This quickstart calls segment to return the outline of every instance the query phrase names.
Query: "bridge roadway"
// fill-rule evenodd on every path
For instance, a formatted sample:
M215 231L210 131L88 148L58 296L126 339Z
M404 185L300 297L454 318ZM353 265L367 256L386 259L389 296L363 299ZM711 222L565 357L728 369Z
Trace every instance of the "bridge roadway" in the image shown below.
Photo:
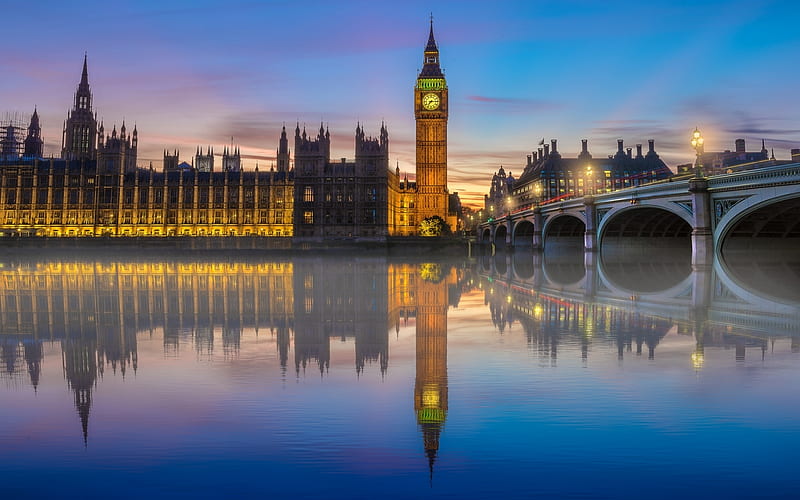
M715 255L734 240L741 244L750 245L756 236L762 236L761 241L800 236L800 162L784 165L709 177L675 179L604 193L539 205L524 205L492 220L481 223L478 232L480 244L497 248L526 248L541 250L566 239L582 238L584 250L599 251L610 242L623 247L634 242L639 245L646 239L648 245L655 247L691 247L693 266L712 266Z

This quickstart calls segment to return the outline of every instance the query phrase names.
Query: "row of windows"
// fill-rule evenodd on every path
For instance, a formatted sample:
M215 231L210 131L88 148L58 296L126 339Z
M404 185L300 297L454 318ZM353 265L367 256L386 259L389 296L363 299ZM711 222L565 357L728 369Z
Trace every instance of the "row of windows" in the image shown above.
M179 220L183 224L254 224L288 224L291 220L291 212L283 210L262 210L257 213L247 212L240 215L236 211L204 210L196 214L183 211L152 212L148 211L140 211L136 213L129 211L123 212L119 215L114 212L109 212L96 214L92 209L83 211L27 212L7 211L1 220L6 225L89 224L113 225L117 223L126 224L177 224Z
M4 189L4 197L0 197L0 201L8 205L20 204L25 205L35 204L43 206L48 204L61 205L66 201L68 205L91 204L118 204L119 191L115 188L96 188L72 189L35 190L29 189ZM204 189L199 191L196 197L193 190L187 189L181 194L178 188L168 188L167 193L167 203L172 206L183 205L194 205L195 197L199 206L207 206L210 200L219 208L243 204L244 208L254 208L256 203L256 192L251 189L244 191L242 199L239 196L239 192L235 190L228 191L226 201L226 194L222 188L216 188L212 191ZM291 197L280 194L276 195L267 190L259 190L258 205L267 206L271 203L279 207L290 204ZM138 203L145 206L149 203L160 204L164 203L164 191L161 187L151 191L146 188L139 188ZM136 199L134 189L125 189L122 195L124 205L133 205Z
M337 187L333 188L327 187L322 188L325 202L353 202L356 194L354 188L341 188ZM369 202L373 202L378 200L378 188L370 185L362 190L363 195L363 200ZM305 186L303 190L303 202L315 202L315 190L313 186Z
M353 211L344 212L340 211L330 212L332 211L325 211L323 215L323 221L325 225L338 224L356 224L356 219ZM366 209L361 214L359 223L366 224L377 224L377 210L373 209ZM310 210L303 211L303 224L314 224L314 212Z

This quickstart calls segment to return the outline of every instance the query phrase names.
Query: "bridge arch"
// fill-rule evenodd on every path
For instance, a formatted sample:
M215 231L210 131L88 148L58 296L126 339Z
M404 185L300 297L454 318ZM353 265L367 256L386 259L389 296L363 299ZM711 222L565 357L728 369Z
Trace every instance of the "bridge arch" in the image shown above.
M514 225L513 232L512 243L515 248L528 247L533 247L534 224L530 221L524 219L519 221Z
M800 250L800 192L784 190L784 193L761 193L741 199L713 199L714 215L717 219L717 226L714 232L716 248L720 253L742 250L774 251L779 250Z
M611 211L600 222L598 229L599 243L603 251L611 251L633 247L647 251L653 248L667 248L691 251L692 220L688 211L671 210L661 206L645 205L636 205Z
M575 249L584 247L585 225L584 219L578 214L566 212L553 215L547 218L544 222L542 230L542 237L545 252L561 251L565 248Z
M494 234L494 241L493 241L495 245L501 248L505 247L508 231L508 230L505 224L498 224L495 229Z
M485 227L481 233L481 238L480 243L484 245L488 245L490 244L492 240L491 235L491 230L489 227Z

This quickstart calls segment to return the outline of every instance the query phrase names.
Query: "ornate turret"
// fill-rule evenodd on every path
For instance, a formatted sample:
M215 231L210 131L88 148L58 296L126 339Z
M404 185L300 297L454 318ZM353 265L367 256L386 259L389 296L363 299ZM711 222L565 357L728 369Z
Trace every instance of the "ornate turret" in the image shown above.
M26 138L24 142L24 156L30 158L40 158L42 155L43 145L43 141L41 138L41 130L38 113L36 107L31 118Z
M93 114L91 104L92 96L88 80L88 74L87 55L85 55L82 72L81 79L74 96L74 107L69 113L64 125L62 140L62 158L70 160L94 160L96 152L97 126L96 118Z
M277 164L279 172L288 172L289 168L290 158L290 152L288 146L288 140L285 125L283 125L279 141L279 145L277 153Z

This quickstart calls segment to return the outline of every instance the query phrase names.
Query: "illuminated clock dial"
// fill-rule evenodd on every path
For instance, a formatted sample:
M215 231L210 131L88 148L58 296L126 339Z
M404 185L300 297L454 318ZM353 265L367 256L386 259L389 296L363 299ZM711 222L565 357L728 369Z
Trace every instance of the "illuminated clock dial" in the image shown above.
M428 93L423 96L422 101L423 107L428 110L434 110L438 108L440 104L440 98L438 94L432 93Z

